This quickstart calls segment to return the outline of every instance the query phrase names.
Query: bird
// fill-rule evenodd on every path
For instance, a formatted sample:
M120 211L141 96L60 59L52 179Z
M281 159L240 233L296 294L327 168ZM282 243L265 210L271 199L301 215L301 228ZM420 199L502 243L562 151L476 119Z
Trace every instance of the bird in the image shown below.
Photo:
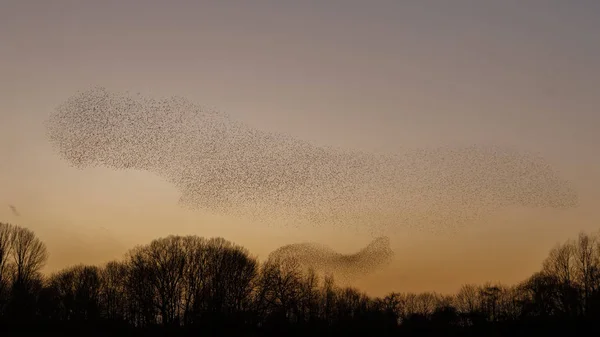
M11 210L12 214L16 216L20 216L20 214L16 207L13 205L9 204L8 206Z

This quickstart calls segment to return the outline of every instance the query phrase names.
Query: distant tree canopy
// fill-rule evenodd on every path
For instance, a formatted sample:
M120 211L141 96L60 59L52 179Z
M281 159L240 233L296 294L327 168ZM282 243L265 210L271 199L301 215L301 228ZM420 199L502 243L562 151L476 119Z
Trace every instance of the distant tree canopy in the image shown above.
M271 259L261 263L245 249L221 238L207 239L195 236L168 236L131 249L122 260L110 262L102 266L76 265L46 276L39 273L48 257L45 246L30 230L0 222L0 331L7 334L34 330L59 332L64 334L151 335L167 331L169 335L213 335L217 336L298 335L462 336L535 335L575 335L588 329L598 329L600 316L600 236L582 233L576 240L569 240L551 250L540 271L518 284L510 286L499 284L463 285L454 296L435 293L391 293L381 298L373 298L354 288L336 286L332 277L321 277L311 270L306 271L293 257Z

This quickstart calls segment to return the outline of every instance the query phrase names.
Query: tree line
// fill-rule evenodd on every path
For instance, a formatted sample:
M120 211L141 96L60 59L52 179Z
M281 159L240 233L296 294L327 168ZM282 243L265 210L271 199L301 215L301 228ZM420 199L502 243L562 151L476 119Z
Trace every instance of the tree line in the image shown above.
M109 262L101 266L85 265L72 266L48 275L42 275L41 270L48 258L47 248L31 230L0 222L0 334L7 335L39 331L60 333L64 335L141 335L254 336L307 335L362 336L492 336L575 335L600 331L600 283L600 235L584 233L553 248L538 272L518 284L509 285L490 283L480 285L466 284L453 295L434 293L391 293L383 297L373 298L354 288L337 286L332 276L323 276L304 268L292 258L271 259L261 263L244 248L221 238L208 239L196 236L168 236L131 249L122 260Z

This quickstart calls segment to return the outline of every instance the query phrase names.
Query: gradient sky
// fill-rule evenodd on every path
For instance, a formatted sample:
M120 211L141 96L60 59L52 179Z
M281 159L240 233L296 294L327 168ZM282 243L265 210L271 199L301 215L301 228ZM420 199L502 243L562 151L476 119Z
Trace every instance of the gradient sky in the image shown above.
M217 108L262 130L283 132L319 144L366 150L392 152L399 148L480 144L506 145L541 153L580 193L580 208L564 211L513 209L492 215L484 224L471 224L456 233L432 233L398 227L388 233L397 256L391 267L356 282L358 287L376 295L391 291L455 291L463 283L491 281L514 282L524 279L540 266L550 247L582 231L596 231L600 224L600 156L600 111L600 2L595 0L506 0L274 1L159 1L155 0L53 1L1 0L0 5L0 203L0 220L30 227L47 243L51 254L48 270L76 263L100 263L120 256L130 247L170 233L221 236L247 247L261 258L283 244L314 240L346 253L358 250L372 239L367 230L341 231L327 226L304 228L270 226L252 227L242 220L182 210L177 204L178 191L154 175L138 172L116 172L106 169L74 170L50 151L42 123L55 107L78 91L96 85L160 96L182 95L204 106ZM22 215L15 217L7 204L14 204Z

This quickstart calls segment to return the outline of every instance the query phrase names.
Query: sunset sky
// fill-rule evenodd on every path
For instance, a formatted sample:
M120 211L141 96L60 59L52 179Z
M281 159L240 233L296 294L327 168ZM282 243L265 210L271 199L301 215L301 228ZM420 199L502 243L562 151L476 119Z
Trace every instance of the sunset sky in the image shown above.
M484 223L472 223L455 232L435 232L393 227L388 232L396 257L392 265L355 283L375 296L391 291L456 291L462 283L481 283L487 281L518 282L537 270L550 247L582 232L600 230L600 41L600 2L595 0L514 0L266 1L160 1L156 0L56 1L1 0L0 5L0 221L32 228L47 245L51 255L47 269L52 270L76 263L101 263L122 256L129 248L169 234L193 234L209 237L218 235L242 245L262 259L281 245L314 240L346 253L358 251L373 239L367 227L344 231L324 224L317 227L251 226L246 220L182 209L177 203L179 192L161 178L145 172L71 168L53 152L46 138L43 122L56 107L77 92L96 85L160 96L181 95L203 106L217 109L260 130L282 132L317 144L369 151L393 152L405 148L485 144L514 147L541 154L579 192L580 206L571 210L507 209L491 215ZM14 215L8 205L16 206L21 216Z

